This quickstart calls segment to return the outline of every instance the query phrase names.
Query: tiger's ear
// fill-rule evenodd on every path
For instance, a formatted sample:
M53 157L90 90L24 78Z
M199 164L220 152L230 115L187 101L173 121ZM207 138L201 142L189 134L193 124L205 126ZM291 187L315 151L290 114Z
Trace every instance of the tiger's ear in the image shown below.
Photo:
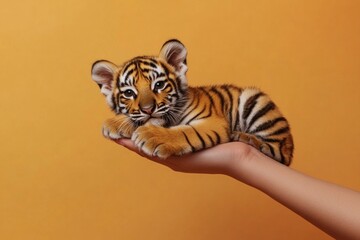
M186 64L187 51L185 47L179 40L173 39L166 42L165 42L160 51L160 53L159 57L163 59L168 63L175 68L176 72L181 75L185 75L185 74L187 70L187 62Z
M114 80L115 75L118 69L118 67L114 64L108 61L104 60L99 60L101 61L96 61L92 66L92 79L98 84L100 88L102 93L106 96L107 96L111 95L112 89L112 83Z

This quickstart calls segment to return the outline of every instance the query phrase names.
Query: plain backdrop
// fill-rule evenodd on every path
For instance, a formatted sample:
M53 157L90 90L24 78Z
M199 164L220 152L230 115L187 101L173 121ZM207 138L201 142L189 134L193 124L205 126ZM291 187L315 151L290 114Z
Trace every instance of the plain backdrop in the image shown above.
M189 84L196 85L230 83L242 86L258 86L268 93L280 108L291 124L296 148L292 167L307 174L354 189L360 190L360 129L359 125L360 109L360 1L307 0L303 1L231 0L128 1L122 0L53 1L25 0L2 2L0 12L0 112L0 239L69 239L147 239L151 240L164 239L176 240L185 239L330 239L324 233L262 193L226 176L177 173L142 158L103 138L101 134L101 123L112 115L90 74L91 64L98 59L107 59L119 64L137 55L156 55L164 42L171 38L179 38L188 48Z

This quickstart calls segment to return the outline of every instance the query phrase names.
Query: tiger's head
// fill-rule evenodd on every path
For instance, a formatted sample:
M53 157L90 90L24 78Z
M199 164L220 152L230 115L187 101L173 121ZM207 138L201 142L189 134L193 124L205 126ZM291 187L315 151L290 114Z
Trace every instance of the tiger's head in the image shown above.
M186 74L187 70L186 60L187 52L185 47L179 40L168 40L161 49L159 56L143 56L134 58L120 66L105 60L96 61L92 67L92 79L98 84L110 107L116 114L125 114L134 121L134 123L140 126L149 121L154 124L161 125L173 125L178 119L181 108L185 104L187 84Z

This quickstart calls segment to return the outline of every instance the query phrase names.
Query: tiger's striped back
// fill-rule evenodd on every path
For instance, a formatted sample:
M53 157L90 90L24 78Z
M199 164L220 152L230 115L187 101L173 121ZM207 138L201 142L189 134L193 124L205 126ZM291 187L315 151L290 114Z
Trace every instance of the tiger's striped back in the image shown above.
M216 86L189 88L191 95L191 100L188 104L180 120L179 125L196 125L200 121L208 121L211 125L210 118L221 119L226 119L227 125L222 126L223 130L221 134L204 135L196 134L201 143L201 148L207 148L224 142L233 141L244 141L237 136L240 133L256 137L258 141L262 141L262 146L254 146L257 147L262 147L266 154L280 162L287 165L291 163L293 148L292 138L289 125L287 121L276 106L267 95L256 88L240 88L233 85L222 85ZM249 143L250 139L249 140L245 143Z

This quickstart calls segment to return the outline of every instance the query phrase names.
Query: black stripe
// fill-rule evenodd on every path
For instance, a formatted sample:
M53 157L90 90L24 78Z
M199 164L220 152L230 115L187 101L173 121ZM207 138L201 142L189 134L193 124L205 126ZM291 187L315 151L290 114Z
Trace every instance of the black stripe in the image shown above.
M246 129L246 133L248 129L250 129L253 123L260 118L270 111L274 109L275 109L275 105L271 100L270 102L257 112L253 117L249 123Z
M220 144L221 142L221 138L219 134L217 132L213 131L211 131L215 134L216 138L216 144Z
M244 107L242 117L244 120L247 119L250 114L255 106L259 97L263 95L263 93L258 93L248 98L244 105Z
M198 120L208 118L212 116L212 110L213 109L209 108L209 113L205 116L198 118ZM206 106L205 105L205 107L206 107Z
M290 130L288 126L281 128L272 133L268 135L267 134L267 138L269 136L281 135L281 134L289 132L289 130Z
M280 140L279 146L280 158L281 156L280 162L283 164L285 164L285 158L282 152L282 148L285 142L285 140L284 138L281 142Z
M282 140L269 138L259 136L255 136L257 137L263 141L265 142L276 143L280 142Z
M265 122L265 123L260 124L257 128L249 132L251 134L252 134L269 129L273 127L276 123L281 121L285 121L287 120L283 117L280 117L273 119Z
M239 110L237 110L236 113L235 126L234 124L235 130L239 130L240 128L239 124L240 125L239 119L240 121L239 116ZM238 97L237 109L239 108L240 104L240 97Z
M224 97L216 88L217 87L213 87L209 90L215 93L219 98L220 99L220 103L221 107L223 107L225 102Z
M116 104L119 105L119 111L120 109L120 101L121 103L120 97L121 95L119 90L116 96L114 96L114 101L116 101Z
M126 72L130 66L131 66L135 63L130 62L132 63L130 63L127 65L125 67L122 72L125 73L126 73Z
M159 78L167 76L165 74L161 72L162 73L159 73L155 71L157 75L156 78Z
M268 143L267 144L267 145L269 148L273 158L274 156L275 158L275 152L273 146Z
M132 74L134 71L134 69L132 69L128 71L124 79L126 80L124 81L127 81L130 74Z
M166 82L167 81L172 84L172 86L176 87L175 88L175 91L178 92L177 87L177 85L173 79L169 78L165 79L167 80L163 80Z
M117 76L114 78L116 82L116 85L114 85L118 87L116 88L120 88L120 83L121 85L120 81L120 77L118 73Z
M157 67L157 65L156 64L152 62L142 61L140 60L139 62L143 64L151 67L156 69Z
M153 69L152 73L152 77L153 75L155 79L158 79L161 74L164 76L165 76L165 74L161 72L156 71L158 70Z
M232 114L233 108L233 97L231 93L228 88L228 86L222 86L222 89L225 90L229 98L229 104L230 108L228 112L229 120L229 127L230 125L229 129L233 130L232 126L233 118Z
M140 68L141 71L146 73L150 73L148 72L153 71L153 69L147 68Z
M210 102L210 109L214 107L214 103L213 98L209 93L209 92L202 87L201 87L198 89L202 90L205 95L209 98ZM216 112L216 109L215 110Z
M186 125L187 125L199 116L206 110L206 104L203 109L197 114L188 121L187 121Z
M193 104L195 100L198 100L195 106L196 107L192 107L194 108L188 110L186 114L185 112L184 116L183 114L182 117L179 122L180 123L191 113L192 113L193 110L196 109L199 104L199 102L200 102L198 98L194 97L190 105L189 106L189 107Z
M168 76L169 79L169 71L167 67L162 63L160 62L161 67L164 69L166 76Z
M214 146L215 144L214 140L212 138L209 134L206 134L209 139L211 142L211 146Z
M157 65L159 63L157 61L151 58L148 58L146 59Z
M203 150L206 146L206 145L204 140L196 129L192 126L192 127L200 141L201 141L202 147Z

